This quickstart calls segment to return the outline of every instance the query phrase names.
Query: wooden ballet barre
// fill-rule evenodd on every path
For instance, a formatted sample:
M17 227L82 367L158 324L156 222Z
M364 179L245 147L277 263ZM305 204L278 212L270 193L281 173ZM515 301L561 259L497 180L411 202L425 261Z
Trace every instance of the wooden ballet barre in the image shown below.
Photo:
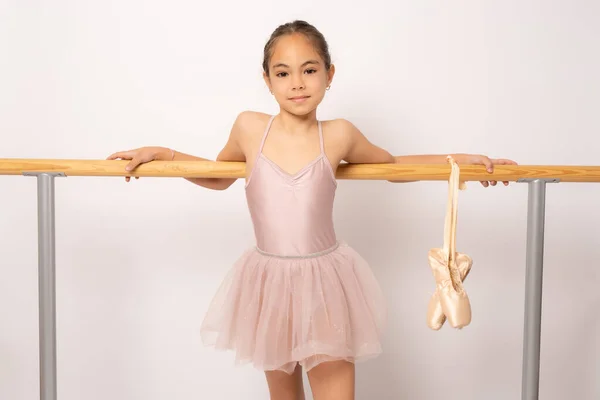
M247 175L245 162L201 161L154 161L140 165L135 171L127 173L124 168L128 161L120 160L37 159L6 159L0 159L0 175L17 175L41 173L60 173L66 176L95 176L99 177L120 176L197 178L243 178ZM551 179L562 182L600 182L600 166L508 165L498 165L492 174L488 173L483 166L462 165L460 172L461 181L475 181L492 180L512 182L533 179ZM403 180L436 181L448 180L451 168L448 164L415 165L403 164L353 164L341 163L336 172L336 179L359 180Z

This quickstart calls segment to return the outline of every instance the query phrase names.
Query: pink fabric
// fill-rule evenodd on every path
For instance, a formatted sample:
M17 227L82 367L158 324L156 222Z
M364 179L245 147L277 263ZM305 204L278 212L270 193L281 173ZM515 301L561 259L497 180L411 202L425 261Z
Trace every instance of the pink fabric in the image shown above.
M250 249L241 256L227 275L212 301L201 328L203 342L219 349L235 350L237 364L250 363L262 370L282 370L291 374L298 363L308 370L324 361L343 360L354 362L374 357L381 352L380 336L384 328L386 313L384 296L367 262L347 244L336 240L332 216L335 191L337 186L332 168L324 152L321 125L319 121L320 155L295 174L288 174L263 155L262 150L274 116L265 130L259 153L246 185L247 200L256 235L256 248Z

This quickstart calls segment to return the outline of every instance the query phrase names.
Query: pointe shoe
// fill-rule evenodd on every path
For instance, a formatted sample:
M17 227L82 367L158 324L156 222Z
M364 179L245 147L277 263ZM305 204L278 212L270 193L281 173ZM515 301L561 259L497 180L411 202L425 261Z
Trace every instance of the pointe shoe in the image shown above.
M470 257L465 255L458 256L456 261L454 260L447 261L446 254L442 249L432 249L429 253L429 260L436 283L436 291L438 295L441 309L449 323L454 328L461 329L466 326L471 322L471 308L469 299L460 278L460 272L456 262L461 259L461 269L471 269L468 265L472 263Z
M440 330L446 320L446 316L442 308L439 289L436 284L436 288L430 299L427 312L427 323L428 327L434 330ZM456 256L456 263L460 276L460 280L464 282L470 271L473 261L467 254L458 253ZM430 261L432 257L436 259L436 254L439 249L430 250ZM437 260L434 264L430 262L430 265L438 264ZM454 318L455 324L456 322L456 318Z
M432 298L428 307L428 325L433 329L440 329L445 320L440 318L440 314L444 315L452 327L460 329L467 325L471 322L471 307L469 299L463 285L463 270L465 278L471 268L473 262L470 256L456 251L456 235L458 200L458 191L465 188L461 185L458 165L449 155L448 160L452 167L449 179L447 208L444 229L444 244L442 248L431 249L428 253L429 263L433 273L436 284L436 289L434 294L437 298L437 302Z

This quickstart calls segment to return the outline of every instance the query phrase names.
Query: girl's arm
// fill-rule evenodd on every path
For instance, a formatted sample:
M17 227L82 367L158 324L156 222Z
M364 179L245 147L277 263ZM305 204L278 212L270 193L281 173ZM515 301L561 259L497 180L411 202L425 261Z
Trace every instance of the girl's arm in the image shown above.
M224 190L230 187L237 179L235 178L183 178L195 184L209 189L218 190ZM236 161L245 162L245 156L239 151L239 147L231 138L218 155L215 161ZM181 161L212 161L203 158L183 153L177 151L173 151L174 156L172 160Z
M360 130L351 123L345 120L339 120L343 127L339 131L344 142L342 146L343 150L342 160L349 163L358 164L363 163L367 164L372 163L395 163L395 157L386 150L371 143Z
M345 121L345 136L347 139L347 147L346 154L342 159L350 163L386 163L409 164L442 164L447 162L447 155L416 155L394 156L385 150L369 142L367 138L353 125L349 122ZM488 172L492 173L495 165L518 165L514 161L506 159L491 159L484 155L462 154L450 154L458 164L484 165ZM497 181L481 181L484 187L496 185ZM399 183L414 182L416 181L400 181L389 181ZM503 183L508 186L508 181Z
M211 160L176 151L165 147L143 147L137 149L119 152L110 155L107 159L112 160L118 159L131 160L125 167L126 171L131 171L141 164L153 161L211 161ZM242 130L241 114L236 120L231 130L228 141L218 155L216 161L234 161L244 162L246 158L240 144L240 138ZM216 190L224 190L230 187L237 179L235 178L183 178L193 183L206 188ZM130 181L130 177L126 177L126 181Z
M246 162L246 158L244 153L240 144L241 130L241 117L238 116L231 130L228 141L217 156L216 161ZM183 178L197 185L214 190L224 190L230 187L237 179L235 178ZM206 161L206 159L175 151L173 159L179 161L199 161Z

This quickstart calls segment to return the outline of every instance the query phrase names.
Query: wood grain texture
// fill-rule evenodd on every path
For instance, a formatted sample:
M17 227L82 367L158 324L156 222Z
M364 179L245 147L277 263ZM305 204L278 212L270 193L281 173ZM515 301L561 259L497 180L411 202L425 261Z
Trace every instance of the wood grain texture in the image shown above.
M0 159L0 175L20 175L25 173L46 172L60 172L68 176L122 177L127 176L152 177L171 177L244 178L246 173L246 164L242 162L188 161L155 161L141 165L134 171L128 172L124 169L128 161L118 160L37 159ZM570 166L538 165L496 166L493 173L488 173L483 166L461 165L460 177L462 181L473 181L492 180L513 182L523 178L528 179L541 178L558 179L562 182L600 182L600 166ZM421 165L393 164L341 164L337 169L336 178L342 180L399 180L444 181L448 179L451 167L447 164Z

